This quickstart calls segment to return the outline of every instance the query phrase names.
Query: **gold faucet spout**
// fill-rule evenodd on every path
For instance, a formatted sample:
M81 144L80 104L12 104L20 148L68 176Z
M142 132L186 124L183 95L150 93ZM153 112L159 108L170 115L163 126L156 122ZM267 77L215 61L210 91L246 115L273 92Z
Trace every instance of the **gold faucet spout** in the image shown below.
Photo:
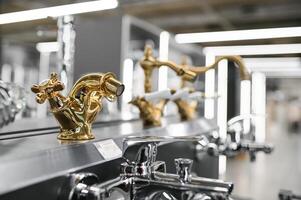
M199 74L203 74L209 70L217 67L219 62L223 60L228 60L234 62L237 66L239 70L241 80L250 80L250 75L241 57L239 56L220 56L222 57L218 57L214 63L210 65L201 67L191 66L187 65L187 57L184 57L183 61L182 62L182 66L184 66L184 69L187 69L199 75ZM175 101L182 120L191 119L195 117L196 116L196 112L197 104L196 102L189 103L183 100L179 99ZM185 85L186 80L182 78L182 87L186 86Z
M217 67L219 62L223 60L228 60L234 62L236 65L237 63L238 70L239 68L240 78L242 80L250 80L250 75L241 57L239 56L220 56L222 57L218 57L214 63L210 65L202 67L188 66L187 65L187 69L188 69L193 72L197 74L203 74L208 71L208 70L213 69Z
M38 103L44 103L47 98L50 104L50 110L60 125L60 132L57 139L66 140L84 140L93 139L94 137L91 131L92 129L92 124L96 119L97 115L102 108L102 104L101 102L103 98L113 101L123 93L124 85L118 81L113 73L94 73L85 75L76 82L67 97L62 96L59 92L64 89L64 85L59 81L56 73L52 73L50 79L44 81L38 85L32 86L32 91L37 95L36 99Z

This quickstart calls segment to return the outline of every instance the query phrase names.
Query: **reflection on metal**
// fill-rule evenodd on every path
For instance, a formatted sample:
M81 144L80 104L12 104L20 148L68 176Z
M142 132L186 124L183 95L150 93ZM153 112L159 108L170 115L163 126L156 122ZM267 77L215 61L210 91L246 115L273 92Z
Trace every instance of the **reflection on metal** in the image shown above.
M4 82L0 80L0 128L14 121L16 116L21 110L25 108L26 104L25 93L25 89L15 84L11 83Z
M189 81L194 81L196 77L195 73L189 70L183 68L183 66L182 66L170 61L161 61L153 57L153 52L151 47L146 45L144 53L144 56L140 62L140 64L144 71L145 76L145 80L144 84L145 92L148 93L152 91L152 87L151 80L153 69L158 68L162 66L166 66L176 72L178 76L180 76L186 80Z
M202 199L221 199L219 200L231 199L230 195L233 189L232 183L219 180L200 177L195 176L191 174L192 160L181 158L175 159L176 170L176 174L166 173L166 163L163 161L157 161L158 147L159 143L174 142L201 142L204 138L200 136L186 137L188 136L177 137L143 136L141 137L129 137L124 140L123 148L123 156L126 162L121 164L121 173L119 177L102 183L97 183L97 176L90 174L71 174L68 184L63 187L61 197L68 197L69 200L87 199L109 199L114 192L119 191L124 197L120 199L142 199L157 200L159 196L163 199L183 200ZM137 149L135 159L131 158L130 149Z
M129 103L133 104L134 105L139 109L140 113L140 117L143 121L144 126L147 127L156 126L160 126L161 124L161 118L163 114L163 110L171 95L171 91L169 90L166 90L162 91L146 94L142 97L136 97L132 99ZM159 103L155 104L152 101L156 100L159 99Z
M95 120L98 113L102 108L101 100L105 97L108 101L113 101L124 92L124 85L118 81L113 73L98 73L88 74L80 78L75 84L67 97L66 97L59 93L64 89L64 85L58 78L57 73L52 73L50 78L42 82L38 85L33 85L31 89L36 95L36 101L41 104L48 100L50 104L51 111L59 123L60 125L60 134L58 135L58 139L65 140L84 140L93 139L94 137L91 132L91 128L92 124Z
M72 16L63 16L58 18L58 36L57 38L59 46L58 53L58 70L60 77L61 80L65 86L67 90L66 91L70 90L73 83L74 60L75 46L75 37L76 35L74 27L74 17Z

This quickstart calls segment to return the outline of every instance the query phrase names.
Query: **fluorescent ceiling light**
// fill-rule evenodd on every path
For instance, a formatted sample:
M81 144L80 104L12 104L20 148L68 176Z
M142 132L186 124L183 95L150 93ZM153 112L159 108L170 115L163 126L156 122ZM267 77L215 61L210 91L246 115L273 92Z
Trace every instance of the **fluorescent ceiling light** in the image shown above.
M59 49L59 43L57 42L39 42L41 43L37 43L36 48L39 52L43 53L44 51L44 53L49 52L47 53L52 52L57 52Z
M301 35L301 27L287 27L285 28L273 28L261 29L243 30L225 31L213 32L191 33L178 34L175 36L175 40L179 43L200 43L213 42L228 41L251 40L262 39L281 38L296 37L300 37Z
M49 17L57 17L61 16L77 14L91 12L116 8L118 5L118 1L116 0L98 0L96 1L91 1L87 2L70 4L45 8L23 11L8 13L0 14L0 25L2 24L6 24L20 22L35 20L48 18Z
M287 44L267 45L252 45L232 46L225 46L205 47L203 50L205 54L213 54L217 56L220 55L263 55L284 54L294 54L301 53L301 45L300 43L298 44Z
M244 62L249 70L253 71L256 70L261 70L268 69L272 71L275 70L287 70L285 71L294 70L301 70L301 58L297 57L293 57L283 58L279 57L281 58L244 58Z

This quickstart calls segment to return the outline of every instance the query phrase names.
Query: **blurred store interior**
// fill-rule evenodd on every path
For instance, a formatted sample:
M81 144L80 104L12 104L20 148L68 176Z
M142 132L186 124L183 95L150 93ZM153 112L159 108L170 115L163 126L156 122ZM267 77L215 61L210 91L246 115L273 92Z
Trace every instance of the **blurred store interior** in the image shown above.
M301 199L301 0L90 0L1 0L0 5L0 177L0 199L20 199L24 197L34 199L55 199L64 176L71 173L90 172L100 177L98 187L106 187L100 184L119 173L111 170L119 168L120 162L111 158L106 159L97 142L110 139L120 147L118 141L128 136L152 136L153 132L159 136L178 137L192 134L208 137L206 141L215 146L189 143L186 150L176 144L160 146L157 157L167 162L166 171L174 174L173 157L182 157L181 152L193 160L192 175L234 183L234 190L227 192L216 191L212 193L207 191L186 197L189 190L179 198L174 194L166 192L147 196L147 192L135 192L136 198L108 195L99 199L187 199L195 200L220 199L255 200L278 199L282 200ZM88 92L91 88L92 80L85 82L78 93L71 95L77 80L86 73L102 73L111 72L116 75L113 84L104 89L99 85L97 91ZM96 139L86 141L64 140L74 129L95 121L91 129ZM160 98L165 100L163 107L155 108L150 105L141 105L135 101L147 101L152 98L161 104ZM70 117L72 122L77 121L76 126L70 133L67 110L75 115ZM74 197L57 199L98 199L87 196ZM114 89L119 80L123 85L120 94ZM223 59L206 72L202 71L219 59ZM62 84L65 89L53 86L51 81ZM95 146L100 153L100 159L89 151L96 152ZM193 183L181 181L185 188ZM40 166L36 163L43 163L42 158L48 161ZM87 116L88 122L80 121ZM219 198L219 193L228 195ZM108 90L115 92L107 96ZM84 102L77 107L79 100ZM103 180L99 174L105 174ZM79 192L73 188L73 193Z

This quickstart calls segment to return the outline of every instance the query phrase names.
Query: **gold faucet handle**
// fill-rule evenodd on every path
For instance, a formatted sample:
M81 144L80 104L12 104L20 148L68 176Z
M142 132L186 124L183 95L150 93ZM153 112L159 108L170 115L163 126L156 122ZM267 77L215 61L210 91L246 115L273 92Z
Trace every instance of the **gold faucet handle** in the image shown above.
M36 101L41 104L44 103L47 98L52 94L56 92L61 91L64 89L64 85L60 80L59 82L58 77L56 73L51 73L51 75L50 79L47 79L43 81L39 84L35 84L31 87L31 91L35 93L36 93Z
M190 91L189 88L181 88L183 89L173 90L172 91L172 97L171 95L170 100L174 101L177 100L182 99L186 99L189 95Z

